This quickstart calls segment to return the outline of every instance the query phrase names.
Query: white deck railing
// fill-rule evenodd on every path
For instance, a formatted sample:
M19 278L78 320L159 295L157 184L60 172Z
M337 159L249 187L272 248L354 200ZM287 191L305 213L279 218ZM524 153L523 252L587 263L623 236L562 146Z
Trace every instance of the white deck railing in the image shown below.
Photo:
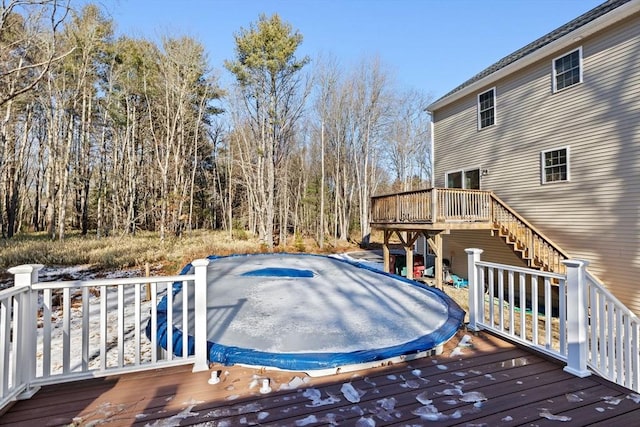
M30 397L42 385L174 365L194 363L194 371L207 370L207 267L209 260L193 261L194 273L177 276L111 279L59 282L38 282L39 265L18 266L9 270L15 277L15 286L0 292L0 410L14 399ZM564 275L480 261L480 249L469 249L469 328L475 330L486 329L566 362L565 370L580 377L590 375L589 369L610 380L640 393L640 320L586 272L586 261L564 261L568 273ZM167 297L166 324L172 325L180 318L182 331L195 338L195 356L190 356L184 351L174 357L173 345L177 341L172 328L167 328L167 351L160 351L158 343L158 302ZM172 291L176 285L182 285L183 305L175 308ZM149 340L144 331L150 326Z
M587 261L564 260L566 275L481 261L481 249L467 249L469 282L469 328L473 330L485 329L518 343L531 347L566 363L565 371L581 377L590 375L591 371L611 381L640 393L640 320L586 271Z
M206 348L207 316L206 309L207 267L209 260L193 261L193 273L176 276L127 278L52 282L38 282L38 271L42 265L24 265L8 270L15 275L15 286L0 292L0 409L16 398L28 398L42 385L182 364L194 364L194 371L208 370ZM166 328L166 352L158 344L158 330L163 324L172 325L179 321L181 325L181 335L194 337L195 355L188 355L188 344L174 356L174 344L179 345L187 342L175 335L172 327ZM182 307L174 307L174 290L179 285L183 291ZM166 298L166 311L159 311L158 305L162 298ZM166 316L166 322L159 322L159 316ZM149 327L149 339L145 332Z
M598 374L612 381L640 393L640 319L617 299L607 291L599 281L587 272L586 277L586 297L590 321L588 327L588 363L590 368Z

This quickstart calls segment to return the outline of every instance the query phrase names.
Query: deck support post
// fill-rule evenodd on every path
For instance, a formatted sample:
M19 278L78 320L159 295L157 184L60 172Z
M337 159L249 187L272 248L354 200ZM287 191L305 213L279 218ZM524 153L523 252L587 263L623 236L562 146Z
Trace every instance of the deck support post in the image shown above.
M410 240L412 240L412 232L406 232L406 244L405 248L406 260L406 278L412 280L414 279L413 270L414 261L413 258L414 253L413 252L413 243L409 243Z
M408 231L402 232L398 231L396 232L402 243L403 247L405 251L406 258L406 279L414 279L413 274L413 267L414 263L413 258L413 246L421 233L418 231Z
M478 325L479 316L483 316L484 310L482 303L484 295L484 283L480 283L478 275L478 271L475 264L480 261L483 250L476 248L465 249L465 251L468 255L468 264L469 304L469 320L468 329L474 331L478 331L481 329Z
M8 269L9 273L14 274L14 284L15 288L29 288L26 292L21 293L18 298L16 306L14 306L14 328L18 328L14 331L15 335L23 338L19 340L20 344L17 350L18 354L15 358L16 364L16 377L13 384L26 384L25 389L17 397L17 399L29 399L41 388L32 386L31 383L35 378L36 372L36 353L37 329L36 325L37 301L34 300L31 289L32 285L38 282L38 271L44 266L40 264L27 264ZM7 339L13 339L8 336Z
M390 257L389 242L390 236L392 232L388 230L385 229L383 232L384 238L382 251L383 249L383 270L386 272L395 273L395 271L391 272L390 269Z
M195 360L192 372L204 371L209 369L207 349L207 333L208 329L207 320L207 267L209 263L209 259L198 259L191 262L195 269L194 304L195 329L194 333L195 347Z
M435 286L444 289L443 284L443 270L442 247L442 237L440 232L436 233L436 234L429 236L428 243L431 249L435 255L434 266L434 270Z
M592 374L587 368L588 348L588 315L586 293L586 268L589 262L580 260L566 260L561 262L566 266L566 296L568 303L564 305L566 306L567 336L568 342L567 365L563 370L581 378Z

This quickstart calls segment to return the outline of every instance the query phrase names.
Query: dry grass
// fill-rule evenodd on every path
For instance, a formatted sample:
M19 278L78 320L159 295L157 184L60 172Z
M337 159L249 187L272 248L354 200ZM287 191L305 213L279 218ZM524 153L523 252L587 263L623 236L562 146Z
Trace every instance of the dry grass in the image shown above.
M16 236L12 239L0 239L0 272L14 266L24 264L42 264L46 266L65 266L90 265L96 270L108 270L134 268L142 268L146 263L161 265L160 273L174 274L192 260L212 255L227 255L235 253L254 253L266 250L256 239L245 234L231 236L228 232L199 230L184 234L180 237L170 237L161 242L157 234L140 232L135 236L111 236L98 239L94 236L82 236L78 234L71 234L63 241L51 241L45 233L34 233ZM340 241L337 245L326 244L322 251L313 239L291 238L286 243L278 246L274 250L281 252L342 252L355 249L355 244Z

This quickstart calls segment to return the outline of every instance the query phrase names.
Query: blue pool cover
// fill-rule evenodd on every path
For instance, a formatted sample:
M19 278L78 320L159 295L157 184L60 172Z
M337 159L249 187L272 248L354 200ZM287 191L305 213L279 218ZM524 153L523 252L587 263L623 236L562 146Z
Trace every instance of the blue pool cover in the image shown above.
M307 254L278 254L233 255L226 257L210 256L208 270L208 356L210 362L228 365L238 364L298 371L313 371L384 360L403 355L409 355L433 349L449 340L463 323L465 312L444 292L349 259ZM174 354L181 355L184 335L182 329L182 283L177 282L172 285L173 314L172 337ZM163 296L157 307L158 323L157 340L163 348L167 349L167 296ZM194 355L193 320L193 301L189 303L189 332L187 336L188 353ZM189 263L180 273L187 274L193 270ZM150 322L146 327L147 337L151 334ZM193 289L188 296L193 299Z

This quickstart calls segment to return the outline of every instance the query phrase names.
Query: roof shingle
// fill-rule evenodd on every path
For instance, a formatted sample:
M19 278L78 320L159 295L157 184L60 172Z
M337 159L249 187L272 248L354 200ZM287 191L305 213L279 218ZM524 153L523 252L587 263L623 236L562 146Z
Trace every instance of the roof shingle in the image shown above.
M632 0L609 0L560 27L506 56L447 93L436 101L434 103L446 98L470 85L519 60L558 39L619 7Z

